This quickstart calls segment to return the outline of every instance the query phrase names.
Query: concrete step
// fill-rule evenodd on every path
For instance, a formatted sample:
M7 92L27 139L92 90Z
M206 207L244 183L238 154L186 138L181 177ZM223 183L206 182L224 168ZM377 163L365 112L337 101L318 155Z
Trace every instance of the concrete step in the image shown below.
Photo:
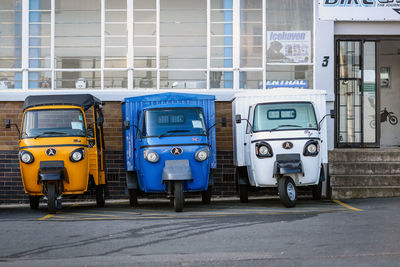
M330 162L329 167L329 172L331 176L342 175L387 175L400 174L400 162L352 162L348 163L340 162Z
M332 151L329 151L329 157L328 155L329 162L400 162L400 149L396 148L370 149L336 149Z
M373 186L367 187L364 186L360 187L332 187L332 199L342 199L359 198L382 197L400 197L400 186Z
M334 187L339 186L337 187L344 186L396 186L400 186L400 175L330 175L331 182L331 186Z

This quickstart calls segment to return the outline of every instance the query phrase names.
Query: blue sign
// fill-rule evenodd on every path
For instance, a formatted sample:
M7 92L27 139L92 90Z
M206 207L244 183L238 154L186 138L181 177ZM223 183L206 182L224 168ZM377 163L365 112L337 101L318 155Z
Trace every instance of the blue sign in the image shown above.
M302 88L304 89L308 88L308 80L267 80L266 83L266 88ZM262 85L258 87L262 89Z

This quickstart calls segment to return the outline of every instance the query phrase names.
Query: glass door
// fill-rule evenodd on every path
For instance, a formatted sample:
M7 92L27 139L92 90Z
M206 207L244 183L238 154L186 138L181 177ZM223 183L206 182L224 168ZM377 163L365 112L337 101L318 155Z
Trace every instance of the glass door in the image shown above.
M376 98L376 43L373 41L351 40L338 40L336 46L337 51L336 66L336 102L338 114L336 124L337 147L372 147L377 146L377 127L375 126L380 124L376 122L376 107L377 103Z

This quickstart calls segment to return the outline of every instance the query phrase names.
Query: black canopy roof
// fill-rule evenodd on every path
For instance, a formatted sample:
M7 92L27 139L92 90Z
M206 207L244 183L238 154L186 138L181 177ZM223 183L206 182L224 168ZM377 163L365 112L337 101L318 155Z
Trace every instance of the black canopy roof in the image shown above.
M102 104L102 101L90 94L76 94L72 95L40 95L28 96L25 100L23 107L24 110L28 108L39 106L50 105L72 105L81 107L85 110L89 109L93 105L99 106L98 105Z

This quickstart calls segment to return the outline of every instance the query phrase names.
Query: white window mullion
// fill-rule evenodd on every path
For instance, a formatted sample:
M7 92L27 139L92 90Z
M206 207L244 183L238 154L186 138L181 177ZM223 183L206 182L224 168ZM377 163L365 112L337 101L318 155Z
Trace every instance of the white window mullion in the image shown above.
M211 0L207 0L207 75L206 73L207 78L206 89L209 90L210 88L210 76L211 58L210 60L211 54Z
M134 26L133 24L134 20L133 13L134 4L132 0L127 0L127 16L128 46L127 57L128 79L128 90L133 90L134 86L133 84L134 80L134 71L133 73L134 65L134 49L133 45L134 31Z
M55 0L51 0L51 44L50 53L51 63L50 61L51 67L50 65L51 71L51 89L54 90L55 88L55 70L54 72L55 66Z
M262 89L266 89L266 81L267 77L266 72L266 35L267 33L266 28L267 30L266 23L266 0L263 0L262 7L262 47L263 45L262 52L262 58L263 76Z
M104 66L105 48L105 35L104 37L105 31L105 0L101 0L101 89L104 90Z
M240 77L239 73L240 67L240 0L233 0L233 67L234 71L233 76L234 74L233 81L233 89L235 90L239 90Z
M22 40L21 46L22 46L21 56L22 78L22 86L23 90L27 90L28 89L29 81L28 71L29 65L29 0L23 0L22 3Z
M156 0L156 59L157 77L157 90L160 90L160 0Z

